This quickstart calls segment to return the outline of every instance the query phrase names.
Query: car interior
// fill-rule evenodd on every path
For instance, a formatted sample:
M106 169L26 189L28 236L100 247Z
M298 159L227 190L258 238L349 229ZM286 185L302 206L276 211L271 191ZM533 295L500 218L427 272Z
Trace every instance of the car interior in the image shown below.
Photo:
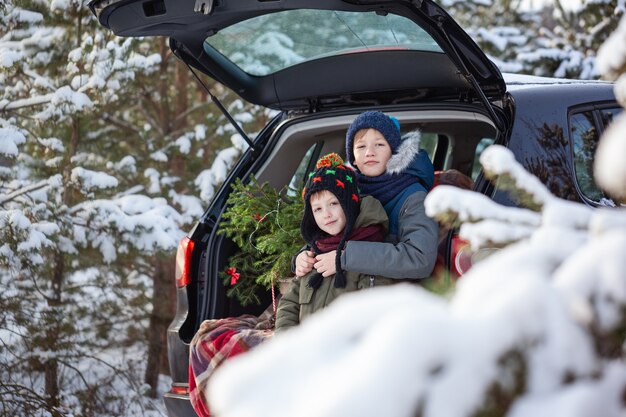
M479 154L487 145L495 140L496 131L490 119L481 114L474 112L451 110L426 110L394 113L402 127L402 134L417 130L422 133L421 147L427 150L436 170L456 169L475 180L479 172L477 168ZM260 182L268 182L279 190L288 184L296 188L303 184L304 175L311 171L319 157L334 151L345 158L345 132L355 115L343 115L334 117L293 119L286 121L277 130L269 145L272 151L262 162L255 175Z
M252 165L249 175L254 175L260 183L267 182L278 190L284 189L295 194L303 184L307 174L313 170L319 157L334 151L345 159L345 134L349 125L359 112L329 116L316 114L291 117L285 120L274 130L273 135L265 146L266 152L262 152L256 163ZM481 151L494 142L497 130L487 116L472 109L444 110L430 109L387 112L398 118L403 135L412 131L419 130L422 136L420 146L427 151L437 171L455 169L476 180L480 172L479 158ZM258 315L272 302L269 291L258 294L262 305L241 306L236 299L226 298L224 286L202 281L196 284L211 286L211 296L207 298L203 289L188 285L189 311L188 319L180 330L180 337L188 343L199 326L197 310L202 317L214 316L225 317L246 314ZM228 237L216 236L218 252L213 260L204 258L200 263L205 270L199 276L205 276L224 270L223 260L227 259L239 249Z

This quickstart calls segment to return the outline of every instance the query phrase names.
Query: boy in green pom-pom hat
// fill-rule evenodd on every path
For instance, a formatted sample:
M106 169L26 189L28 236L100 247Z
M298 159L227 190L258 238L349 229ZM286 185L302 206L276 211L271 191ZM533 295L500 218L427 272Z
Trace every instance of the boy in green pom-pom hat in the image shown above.
M341 157L335 152L320 158L316 166L316 170L310 175L302 194L305 207L301 227L302 236L313 254L327 253L336 250L337 254L335 260L336 272L333 276L323 277L321 271L313 270L308 274L293 281L288 291L279 301L277 314L276 331L280 331L298 324L309 315L318 310L325 307L342 293L379 285L386 285L392 281L386 278L352 272L341 271L340 257L347 241L356 240L379 242L383 241L388 229L388 219L384 209L378 200L370 196L361 198L353 169L345 165Z

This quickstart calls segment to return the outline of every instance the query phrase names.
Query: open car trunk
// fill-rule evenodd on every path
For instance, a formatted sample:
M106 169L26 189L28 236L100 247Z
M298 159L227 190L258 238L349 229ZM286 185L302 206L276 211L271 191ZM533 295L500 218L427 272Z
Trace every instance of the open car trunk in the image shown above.
M333 152L345 156L345 132L357 113L340 111L333 113L303 115L285 119L266 140L264 150L258 158L246 165L241 175L245 180L252 173L260 183L267 182L278 190L291 185L301 186L307 174L320 156ZM484 110L478 105L457 105L445 107L421 106L394 111L386 110L387 114L396 116L401 124L403 134L416 130L422 132L421 146L428 151L436 170L456 169L475 179L479 179L478 156L485 146L494 142L499 138L498 131ZM196 316L186 318L191 322L186 326L187 332L181 336L189 342L202 319L225 317L245 313L254 313L268 305L243 309L237 302L226 298L226 290L219 279L212 284L210 278L203 289L198 292ZM215 236L215 240L209 240L209 246L214 245L212 254L206 254L201 268L207 268L199 274L208 277L217 276L229 266L224 262L238 249L230 240ZM220 212L209 209L199 223L210 224L212 228L219 228ZM225 208L223 204L219 204L221 211Z
M183 60L231 89L249 102L276 109L309 111L348 106L449 100L458 102L480 100L490 113L489 102L502 99L506 89L501 73L470 38L443 9L431 0L408 1L284 0L267 2L252 0L222 1L179 0L91 0L90 6L102 24L121 36L169 36L172 50Z

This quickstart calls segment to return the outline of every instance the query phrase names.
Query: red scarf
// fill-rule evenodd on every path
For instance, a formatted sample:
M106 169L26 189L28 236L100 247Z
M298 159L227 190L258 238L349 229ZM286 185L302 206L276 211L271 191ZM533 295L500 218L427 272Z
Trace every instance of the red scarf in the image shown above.
M371 225L372 226L360 227L352 230L346 241L354 240L359 241L363 241L380 242L384 241L384 230L381 224ZM338 234L338 235L321 238L315 242L321 253L326 253L336 249L342 238L342 234Z

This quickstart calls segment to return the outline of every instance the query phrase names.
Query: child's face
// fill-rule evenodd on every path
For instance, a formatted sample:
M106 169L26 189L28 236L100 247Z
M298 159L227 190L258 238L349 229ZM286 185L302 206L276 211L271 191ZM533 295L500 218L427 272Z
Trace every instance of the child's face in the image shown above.
M316 193L312 194L309 200L316 224L321 230L330 235L334 236L342 232L346 224L346 219L345 214L336 196L328 191L324 190Z
M381 133L374 129L367 129L363 135L360 131L356 133L353 148L355 163L360 172L364 175L372 177L378 176L384 173L386 169L387 163L392 154L391 148L387 141Z

